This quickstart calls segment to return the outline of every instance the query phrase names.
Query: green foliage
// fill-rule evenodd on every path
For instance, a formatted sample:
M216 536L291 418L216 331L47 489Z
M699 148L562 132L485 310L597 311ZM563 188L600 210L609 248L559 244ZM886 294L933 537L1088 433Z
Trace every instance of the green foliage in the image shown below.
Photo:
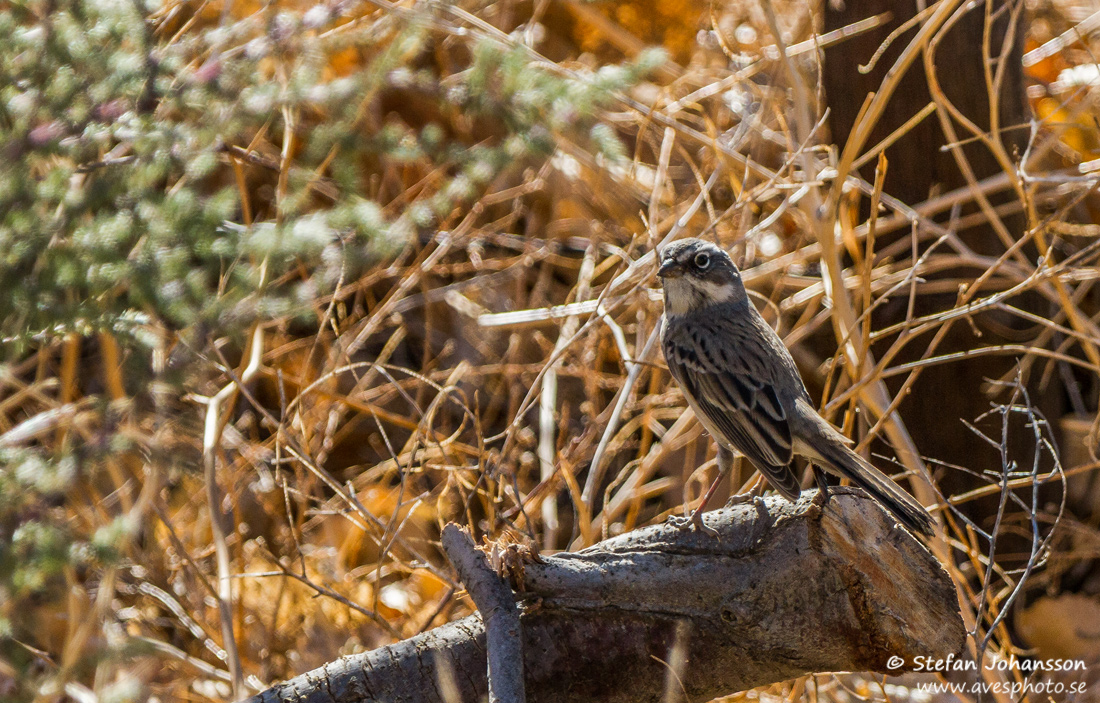
M428 10L355 19L323 4L298 14L272 5L253 15L220 26L200 17L190 30L179 32L194 6L144 7L139 3L61 0L53 3L16 2L0 6L0 246L0 362L0 379L32 382L14 370L34 352L54 349L62 337L106 332L124 349L130 409L152 406L150 349L168 335L187 340L186 364L199 359L203 367L175 368L157 379L192 389L211 374L209 340L227 336L241 340L252 322L312 314L318 298L410 243L451 225L502 178L541 166L565 138L616 162L627 156L613 128L599 122L599 111L664 59L659 52L645 53L633 64L569 73L519 48L473 33L458 33ZM64 602L67 583L90 582L108 565L125 564L139 530L115 504L88 512L109 517L96 526L62 507L81 498L103 470L95 452L120 452L121 438L105 420L101 447L52 446L47 438L0 450L0 658L22 672L14 700L33 698L52 684L39 657L31 603ZM103 693L127 701L141 695L124 681ZM435 46L445 38L456 43L446 61L439 61ZM8 418L10 426L49 406L38 405ZM126 643L101 649L99 657L122 656ZM423 181L407 198L402 189ZM400 107L415 98L418 109Z
M500 172L550 155L557 135L590 127L589 140L601 154L620 160L624 153L611 127L591 124L612 93L634 83L660 60L659 52L646 52L634 65L606 67L586 75L566 76L535 60L523 48L507 48L488 38L473 42L468 68L449 76L419 65L435 35L427 21L393 19L323 40L317 32L335 27L337 19L319 10L303 16L271 10L263 30L247 20L166 45L154 39L151 21L136 14L133 4L68 2L39 17L11 9L0 11L0 34L11 37L0 49L0 211L0 279L18 283L0 302L0 333L8 342L111 326L121 315L141 311L177 330L200 322L217 330L234 330L269 311L300 305L291 287L272 282L299 265L317 278L310 290L323 293L342 275L355 276L374 258L402 246L417 229L430 228L478 197ZM253 205L266 227L223 226L242 221L241 197L224 145L247 145L261 129L279 137L289 117L302 153L286 166L285 192ZM381 204L364 197L372 170L362 168L363 156L374 156L378 165L419 162L450 174L443 184L400 211L385 212ZM428 96L439 118L418 129L399 120L364 130L363 107L382 91L412 91ZM448 138L438 123L452 117L476 123L492 137L475 145ZM365 56L361 68L346 76L324 80L325 65L334 52L351 48ZM313 191L316 169L333 153L326 168L337 193L332 203L318 206ZM273 73L271 61L286 67Z
M49 603L65 603L67 578L118 563L127 536L122 517L96 531L90 538L78 533L63 506L62 499L77 486L77 458L72 453L51 457L39 451L26 449L0 449L0 658L26 668L18 683L25 688L13 700L33 697L36 680L31 674L36 661L24 644L39 647L38 637L44 615L56 616Z

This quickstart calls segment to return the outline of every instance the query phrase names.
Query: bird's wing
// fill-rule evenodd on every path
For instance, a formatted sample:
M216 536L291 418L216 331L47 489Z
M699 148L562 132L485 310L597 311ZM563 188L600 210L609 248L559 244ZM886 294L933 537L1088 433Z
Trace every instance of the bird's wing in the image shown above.
M710 426L722 435L719 440L739 450L764 474L776 489L789 498L798 497L800 487L789 467L793 457L792 437L787 415L771 376L767 372L766 360L746 354L748 350L743 347L733 354L727 349L716 349L704 340L722 337L692 335L681 329L679 334L666 335L663 346L667 362L674 377Z

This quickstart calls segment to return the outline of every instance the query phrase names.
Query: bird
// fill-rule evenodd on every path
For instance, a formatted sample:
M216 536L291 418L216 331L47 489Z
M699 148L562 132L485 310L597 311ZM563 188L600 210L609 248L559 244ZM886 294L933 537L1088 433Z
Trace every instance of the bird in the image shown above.
M662 284L665 309L661 326L661 346L670 371L694 413L717 444L719 475L690 519L676 518L676 526L712 533L700 518L710 498L731 467L735 450L745 457L783 497L793 501L801 495L801 486L791 466L796 455L811 463L822 500L828 500L828 486L823 470L846 479L869 494L909 530L931 537L936 523L923 506L869 462L851 449L850 441L816 411L789 350L750 301L739 270L726 251L708 241L686 237L663 247L657 274Z

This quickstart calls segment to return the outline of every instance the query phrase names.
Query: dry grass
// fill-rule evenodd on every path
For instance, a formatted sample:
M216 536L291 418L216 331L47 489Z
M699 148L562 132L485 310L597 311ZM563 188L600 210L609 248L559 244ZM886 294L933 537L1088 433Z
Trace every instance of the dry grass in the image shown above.
M181 340L167 329L149 329L160 341L151 366L163 372L177 354L195 354L203 371L183 398L153 387L151 404L128 395L113 337L69 338L43 346L0 378L0 445L56 447L94 443L113 427L129 444L83 475L61 505L74 532L92 534L121 516L138 526L121 562L96 573L67 573L64 600L36 603L38 668L65 686L40 698L99 696L121 682L163 700L217 700L246 694L339 656L406 637L472 611L438 548L439 529L453 519L490 538L511 530L548 550L579 548L685 509L714 474L713 450L669 378L655 343L661 313L653 253L662 241L702 233L731 248L768 319L778 326L828 415L867 448L895 457L913 492L944 519L936 551L957 581L975 655L1016 654L1010 617L1028 582L1056 591L1062 575L1095 555L1096 528L1083 513L1073 523L1076 539L1056 531L1066 486L1085 485L1100 465L1088 452L1055 452L1055 428L1037 412L1026 391L1100 373L1096 172L1077 165L1098 157L1097 86L1049 85L1062 66L1093 63L1097 40L1038 48L1083 20L1076 6L1060 3L1038 7L1028 31L1036 124L1022 163L994 137L956 132L957 140L982 139L1003 161L1004 173L921 203L900 203L854 174L853 167L880 158L866 135L892 94L889 84L866 105L862 123L844 149L828 145L815 92L814 24L804 3L673 4L537 2L438 9L436 32L520 44L525 35L500 31L531 19L545 35L528 56L563 75L664 40L671 58L651 81L623 95L605 117L631 151L629 163L617 166L564 139L542 168L497 181L430 235L313 304L311 323L278 318L254 326L243 349L222 340ZM974 476L969 491L945 497L936 489L944 475L966 470L934 464L935 447L916 447L895 411L924 369L961 358L939 350L949 330L994 311L1029 324L1015 343L975 344L964 356L1009 356L1019 361L1010 377L990 380L993 425L979 423L1006 468L1001 475ZM862 678L821 676L734 698L882 699L883 688ZM376 196L396 211L441 178L416 163L378 173ZM876 326L870 314L889 298L917 298L958 290L954 306ZM957 232L980 220L1002 232L1002 252L979 254ZM283 184L295 157L263 134L241 152L272 154ZM959 3L940 0L910 46L931 40ZM127 659L88 660L99 647L128 638L145 648ZM919 118L951 121L951 104L939 93ZM376 22L404 5L377 0L359 21ZM994 515L975 515L967 506L983 496L1000 496ZM1015 466L1018 435L1034 448L1035 465ZM189 24L177 17L162 26L166 42L187 35ZM1042 317L1019 307L1025 293L1049 306ZM253 194L237 157L231 159L246 204ZM941 216L974 201L981 206L962 220ZM881 204L862 222L855 198ZM1013 199L995 208L984 198L1007 190ZM1010 232L1003 219L1019 212L1025 229ZM1078 410L1095 415L1094 399L1082 397ZM889 232L912 233L882 247ZM0 660L0 682L15 671ZM1008 534L1013 554L996 550ZM919 360L898 362L915 347Z

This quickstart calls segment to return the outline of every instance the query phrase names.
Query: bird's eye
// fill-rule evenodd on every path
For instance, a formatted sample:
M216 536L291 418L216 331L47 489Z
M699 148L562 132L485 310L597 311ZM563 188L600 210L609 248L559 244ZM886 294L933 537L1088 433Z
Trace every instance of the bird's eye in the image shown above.
M709 254L705 253L697 253L694 259L694 263L697 268L702 269L706 269L710 264L710 258Z

